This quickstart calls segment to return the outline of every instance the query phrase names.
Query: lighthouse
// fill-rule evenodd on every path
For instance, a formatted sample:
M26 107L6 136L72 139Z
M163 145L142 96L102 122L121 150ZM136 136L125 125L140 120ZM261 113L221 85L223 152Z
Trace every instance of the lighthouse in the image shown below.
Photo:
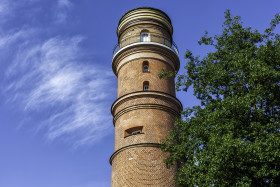
M167 168L163 161L168 155L160 150L160 144L162 140L168 137L176 117L180 115L182 108L181 102L176 98L174 78L164 79L159 79L159 73L161 69L174 72L179 70L180 64L178 54L178 50L172 38L173 30L172 24L168 15L161 10L149 7L141 7L129 11L122 16L118 24L117 33L118 41L113 53L112 68L118 79L118 88L117 99L112 105L111 109L115 131L115 148L110 160L112 167L112 187L122 187L129 186L133 187L154 186L175 186L174 181L176 177L176 166Z

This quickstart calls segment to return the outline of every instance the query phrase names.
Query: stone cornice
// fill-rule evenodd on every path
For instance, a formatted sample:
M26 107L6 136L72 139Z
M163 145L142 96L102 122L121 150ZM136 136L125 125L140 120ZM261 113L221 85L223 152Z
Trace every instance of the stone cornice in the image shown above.
M119 98L113 103L111 108L111 112L114 118L113 119L113 124L115 125L116 120L122 115L126 113L134 110L145 109L154 109L166 111L170 113L175 116L179 116L182 109L183 108L181 102L175 97L171 95L162 92L152 91L141 91L137 92L134 92L123 96ZM140 98L146 98L148 97L159 98L166 101L170 101L171 102L177 106L177 108L173 108L167 105L154 103L136 104L128 106L122 109L116 113L116 109L124 103L130 100Z
M111 107L111 112L113 116L114 114L114 112L117 107L121 104L129 100L136 98L147 97L151 97L162 98L163 100L167 100L175 103L180 111L184 108L183 107L181 103L177 98L172 95L163 92L155 91L137 91L139 92L134 92L124 95L120 97L113 103Z
M153 53L160 56L168 59L170 59L165 61L165 63L174 63L169 65L175 69L173 70L178 71L180 67L180 63L178 55L173 51L173 49L165 45L159 43L153 42L137 42L139 43L134 43L126 46L122 48L113 56L112 65L113 72L117 75L120 68L120 62L124 59L135 54L140 54L140 55L146 52L147 53ZM122 62L121 67L125 63L130 62L128 61L123 63ZM159 57L158 57L160 61L164 61Z
M155 147L159 148L161 144L155 143L143 143L139 144L134 144L123 147L114 152L110 158L109 163L110 161L111 166L112 164L113 159L118 155L116 154L118 154L123 151L131 148L140 147Z
M179 112L170 107L164 105L148 103L146 104L140 104L131 106L124 109L120 111L115 115L114 114L113 123L115 125L116 120L122 115L126 113L134 110L145 109L156 109L166 111L174 115L175 116L179 116L180 114Z
M149 7L142 7L134 9L133 9L124 14L120 20L118 26L117 32L118 38L122 33L123 31L139 22L148 21L158 23L167 30L170 34L171 36L173 33L173 29L171 21L168 15L162 11L161 10Z

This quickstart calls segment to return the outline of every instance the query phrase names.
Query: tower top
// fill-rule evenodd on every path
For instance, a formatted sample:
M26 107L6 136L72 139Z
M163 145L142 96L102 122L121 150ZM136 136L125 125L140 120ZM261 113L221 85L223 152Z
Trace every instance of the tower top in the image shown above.
M134 26L140 23L146 22L152 24L163 26L169 33L171 37L173 33L173 29L171 21L168 15L164 12L158 9L150 7L140 7L131 10L125 13L121 18L118 25L117 32L118 38L123 32L123 31L132 26Z

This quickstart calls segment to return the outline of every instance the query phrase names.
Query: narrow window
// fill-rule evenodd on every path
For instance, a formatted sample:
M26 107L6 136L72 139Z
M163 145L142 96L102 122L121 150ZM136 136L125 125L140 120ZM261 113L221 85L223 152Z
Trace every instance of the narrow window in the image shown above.
M149 42L150 40L150 33L148 32L141 32L140 37L141 42Z
M133 135L143 134L143 126L136 126L138 127L133 127L126 130L125 129L124 136L125 137L127 137Z
M143 64L143 72L149 72L149 62L148 61L144 61Z
M149 82L147 81L146 80L143 84L143 91L149 91Z

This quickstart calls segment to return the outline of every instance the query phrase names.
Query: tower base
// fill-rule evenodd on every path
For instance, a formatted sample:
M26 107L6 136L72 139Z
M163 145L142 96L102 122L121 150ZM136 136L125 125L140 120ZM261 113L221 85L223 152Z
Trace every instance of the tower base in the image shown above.
M176 167L172 167L168 169L163 161L167 154L162 152L159 148L155 147L133 147L124 150L118 153L112 161L112 187L143 187L147 186L162 187L175 187L174 181L175 179Z

